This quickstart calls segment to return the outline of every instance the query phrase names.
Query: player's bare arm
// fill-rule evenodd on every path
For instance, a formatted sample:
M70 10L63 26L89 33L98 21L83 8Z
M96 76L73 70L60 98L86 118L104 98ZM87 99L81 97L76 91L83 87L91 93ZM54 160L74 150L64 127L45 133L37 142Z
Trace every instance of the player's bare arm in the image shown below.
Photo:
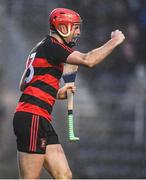
M104 44L104 45L100 47L90 51L91 52L86 53L82 53L78 51L74 51L72 54L71 53L67 59L67 63L78 65L81 65L87 67L93 67L99 63L103 60L119 45L124 41L125 37L123 33L121 31L117 30L111 33L111 39Z
M67 84L58 90L57 96L56 99L67 99L67 90L70 89L74 94L76 90L76 86L72 83L69 84Z

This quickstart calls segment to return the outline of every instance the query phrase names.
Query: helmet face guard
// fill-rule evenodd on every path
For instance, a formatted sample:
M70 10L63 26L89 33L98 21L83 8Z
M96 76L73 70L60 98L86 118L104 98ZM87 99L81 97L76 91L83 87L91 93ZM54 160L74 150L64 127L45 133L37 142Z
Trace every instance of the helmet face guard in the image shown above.
M52 30L53 32L53 30L57 31L57 32L63 39L69 36L71 32L74 25L77 24L81 24L82 21L80 15L74 11L68 9L62 8L57 8L55 9L51 12L49 20L50 22L50 30ZM76 42L79 37L75 36L76 37L73 37L70 43L72 42Z

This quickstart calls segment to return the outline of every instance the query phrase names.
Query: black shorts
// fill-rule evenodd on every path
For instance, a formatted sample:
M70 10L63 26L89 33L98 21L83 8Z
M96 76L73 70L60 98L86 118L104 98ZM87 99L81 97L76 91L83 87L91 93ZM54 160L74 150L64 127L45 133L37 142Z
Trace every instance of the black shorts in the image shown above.
M50 122L43 117L31 113L25 112L16 112L13 119L13 124L14 132L17 138L17 149L22 152L34 153L41 154L45 154L46 148L47 145L52 144L59 144L58 136L52 126Z

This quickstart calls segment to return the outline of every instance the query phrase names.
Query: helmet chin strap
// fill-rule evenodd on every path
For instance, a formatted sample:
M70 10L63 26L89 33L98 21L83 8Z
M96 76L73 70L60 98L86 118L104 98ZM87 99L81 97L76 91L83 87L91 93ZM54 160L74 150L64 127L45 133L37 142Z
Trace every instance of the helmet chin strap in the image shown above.
M69 25L68 28L68 33L66 34L62 33L61 31L57 30L59 34L63 37L64 37L64 38L69 36L71 31L71 25Z
M76 40L77 42L78 37L72 37L72 40L68 43L66 42L64 38L65 38L69 36L71 31L71 25L69 25L68 28L68 33L67 34L63 34L61 31L57 30L56 30L58 35L59 35L65 44L70 47L74 47L76 44Z
M71 30L71 26L69 24L68 29L68 33L67 34L63 34L61 31L57 30L54 28L54 30L59 36L63 41L64 43L65 44L70 47L74 47L76 44L76 42L79 37L79 36L72 37L72 40L68 43L66 42L64 38L68 37L70 34Z

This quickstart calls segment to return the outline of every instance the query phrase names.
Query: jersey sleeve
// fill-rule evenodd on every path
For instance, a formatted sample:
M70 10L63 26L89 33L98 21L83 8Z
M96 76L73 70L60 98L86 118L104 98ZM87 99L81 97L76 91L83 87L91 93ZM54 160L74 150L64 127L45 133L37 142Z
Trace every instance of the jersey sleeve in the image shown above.
M49 45L45 46L46 56L48 61L51 61L55 63L56 64L63 63L61 62L66 62L67 58L73 51L73 49L72 49L67 46L63 44L57 43L50 43L52 44L47 44Z

